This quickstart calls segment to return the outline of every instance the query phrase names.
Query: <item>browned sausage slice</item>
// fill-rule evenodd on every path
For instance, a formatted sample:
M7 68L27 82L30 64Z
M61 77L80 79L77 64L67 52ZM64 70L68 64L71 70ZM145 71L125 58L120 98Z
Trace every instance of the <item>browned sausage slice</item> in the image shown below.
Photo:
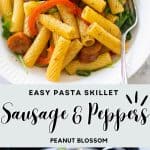
M98 42L96 42L93 46L89 47L85 47L80 51L79 56L79 61L84 63L88 63L92 62L96 60L100 53L100 51L102 47L102 45Z
M32 43L31 39L22 32L17 32L19 33L16 33L9 37L8 41L7 42L8 46L14 53L21 54L25 54L28 49Z

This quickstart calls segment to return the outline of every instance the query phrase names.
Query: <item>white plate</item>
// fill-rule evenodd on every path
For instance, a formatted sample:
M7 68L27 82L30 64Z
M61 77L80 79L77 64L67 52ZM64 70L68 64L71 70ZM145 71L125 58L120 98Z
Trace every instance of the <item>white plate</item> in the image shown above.
M149 31L150 23L149 14L150 10L149 5L150 7L150 0L137 0L138 9L139 17L139 22L138 26L134 32L134 36L132 42L131 40L129 51L127 55L127 59L128 77L130 77L143 65L145 61L148 57L150 53L150 29ZM8 50L6 43L6 42L0 35L0 75L2 76L10 82L14 84L54 84L46 80L45 75L45 70L40 68L38 68L28 69L28 73L24 70L20 63L16 61L16 57ZM89 83L104 84L117 84L121 82L120 60L119 62L115 64L111 67L95 72L89 77L83 78L84 77L75 76L71 76L64 74L61 76L61 80L60 83L77 84L81 83L91 84ZM0 28L0 33L1 31L1 26Z

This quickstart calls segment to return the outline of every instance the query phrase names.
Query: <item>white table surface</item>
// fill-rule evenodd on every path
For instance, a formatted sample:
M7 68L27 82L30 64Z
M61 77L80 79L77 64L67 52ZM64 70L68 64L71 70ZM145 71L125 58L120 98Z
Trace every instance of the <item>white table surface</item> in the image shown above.
M129 83L134 84L150 84L150 56L147 61L145 63L134 76L129 79ZM8 84L10 83L1 77L0 78L0 84Z
M150 56L145 63L134 76L129 79L129 83L138 84L150 84ZM138 64L138 61L137 62Z
M0 78L0 84L9 84L9 82L1 77Z

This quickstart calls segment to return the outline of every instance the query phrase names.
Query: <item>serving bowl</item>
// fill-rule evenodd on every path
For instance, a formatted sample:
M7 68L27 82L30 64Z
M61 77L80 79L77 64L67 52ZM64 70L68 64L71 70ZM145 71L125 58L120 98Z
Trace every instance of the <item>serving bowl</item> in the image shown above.
M130 77L138 71L138 70L144 63L148 57L150 53L150 42L149 38L150 32L149 28L150 26L149 11L150 1L146 0L142 1L143 0L137 0L136 2L138 9L139 22L137 27L136 28L133 32L133 37L129 44L129 47L128 52L126 56L127 62L127 67L128 77ZM27 69L27 70L23 68L19 61L17 61L16 56L12 53L10 51L7 47L6 41L4 40L2 36L0 36L0 75L11 83L14 84L50 84L48 85L55 84L51 82L46 80L45 75L45 69L36 67L31 69ZM111 66L92 73L91 76L87 77L81 77L76 75L72 76L70 76L65 73L64 72L61 76L60 82L56 84L62 83L65 84L117 84L121 83L121 69L120 60ZM0 25L0 32L2 32L2 28Z

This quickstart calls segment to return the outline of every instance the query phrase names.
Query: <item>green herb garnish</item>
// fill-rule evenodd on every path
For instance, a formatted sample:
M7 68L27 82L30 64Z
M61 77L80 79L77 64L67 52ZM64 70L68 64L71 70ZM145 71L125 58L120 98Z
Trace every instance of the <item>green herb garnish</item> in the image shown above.
M23 59L23 56L19 54L16 54L17 59L22 65L26 72L28 73L28 71Z
M133 14L131 14L133 13L128 10L125 10L123 13L119 14L119 18L116 22L116 25L120 28L122 32L125 32L127 28L130 28L128 27L132 26L132 23L133 25L135 19Z
M76 73L77 75L86 77L91 75L91 71L81 70L77 70Z
M108 7L106 7L104 11L106 15L107 15L111 13L111 9Z
M10 31L10 23L11 25L10 21L4 21L3 17L2 20L3 23L2 26L3 29L2 34L5 39L8 39L12 34Z
M58 12L58 11L57 7L53 7L55 8L51 8L48 12L50 14L54 14L54 13Z
M135 19L133 13L132 15L132 11L131 13L127 8L123 13L121 13L117 16L119 16L119 18L116 22L115 24L119 27L122 33L123 33L130 27L131 27L134 22ZM127 40L131 40L132 36L131 33L128 33L127 38Z

